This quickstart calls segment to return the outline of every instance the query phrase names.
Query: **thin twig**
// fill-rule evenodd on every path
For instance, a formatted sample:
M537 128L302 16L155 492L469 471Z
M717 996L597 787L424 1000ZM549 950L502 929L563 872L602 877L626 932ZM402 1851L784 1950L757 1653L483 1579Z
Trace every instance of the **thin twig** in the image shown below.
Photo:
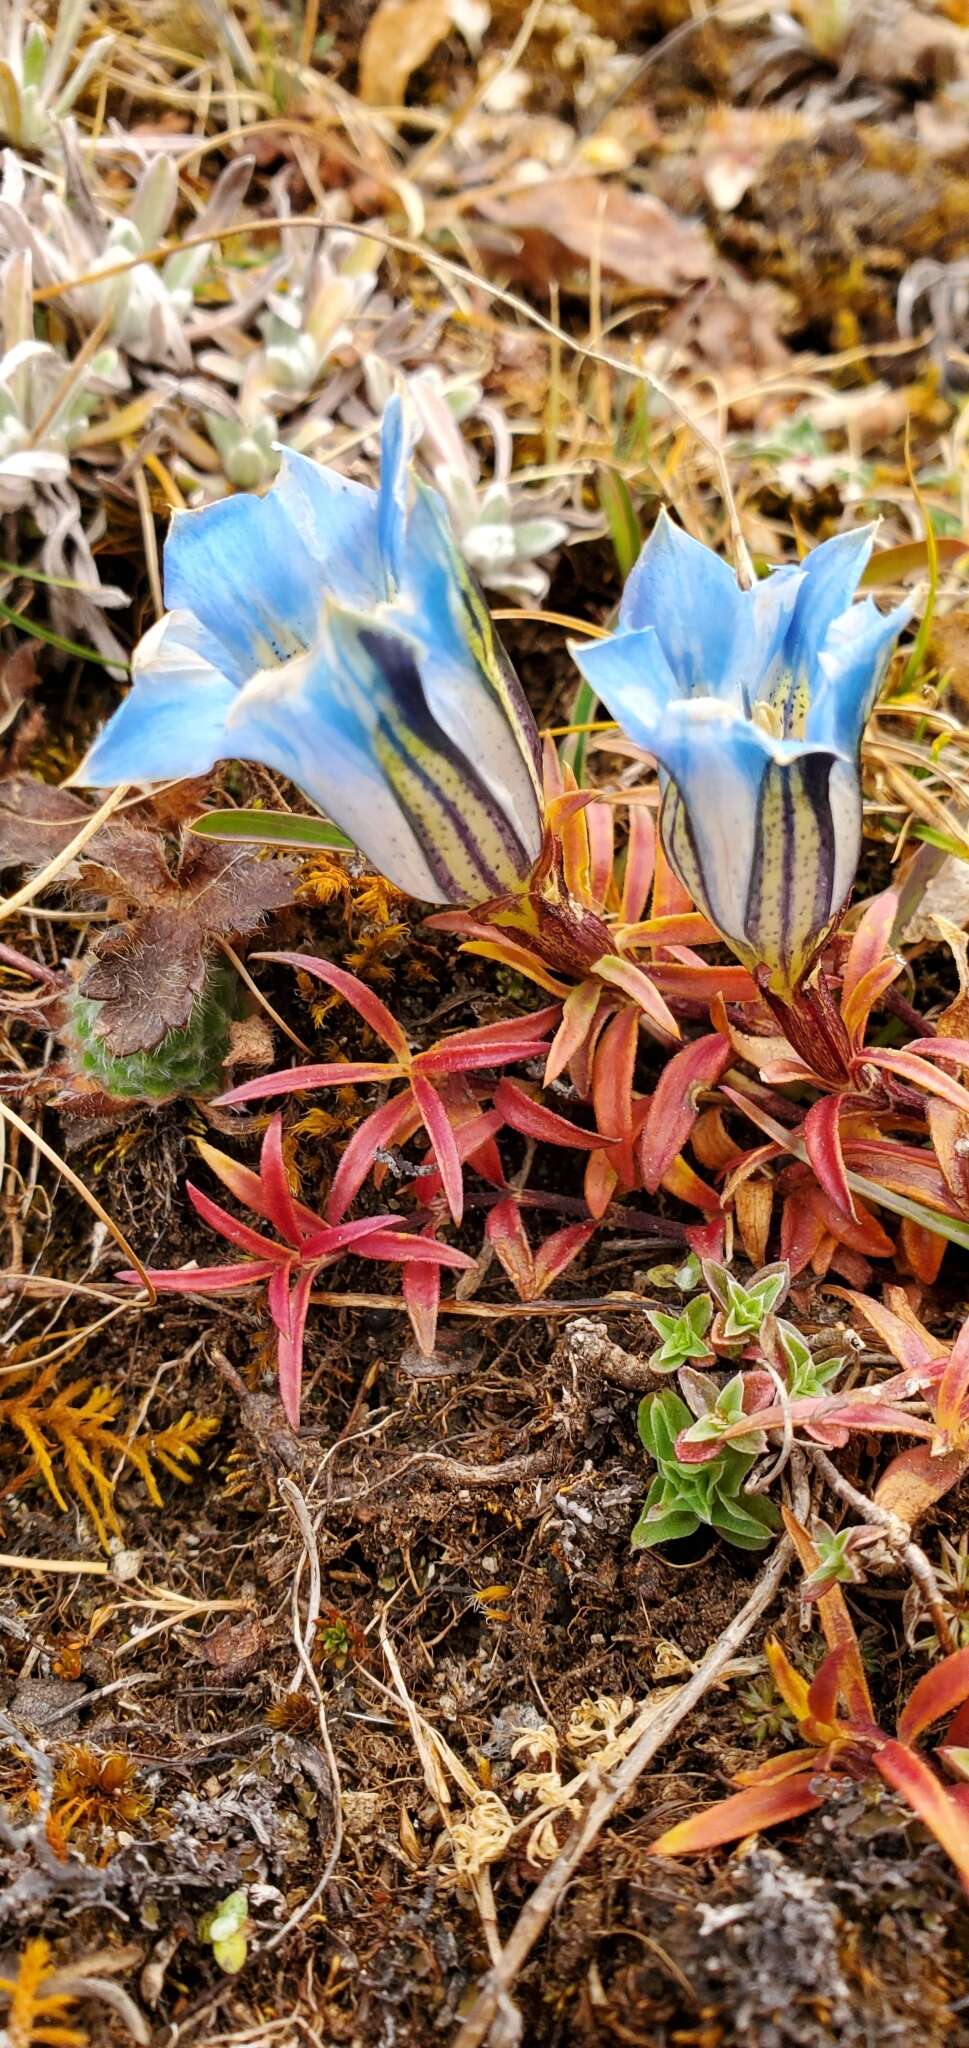
M500 2009L506 2017L511 1988L587 1851L630 1794L640 1776L678 1726L696 1706L724 1670L773 1599L791 1562L794 1546L786 1537L777 1547L745 1605L716 1640L684 1685L672 1696L658 1699L655 1718L617 1769L607 1777L559 1855L526 1901L502 1951L501 1960L488 1974L471 2009L455 2037L454 2048L481 2048Z

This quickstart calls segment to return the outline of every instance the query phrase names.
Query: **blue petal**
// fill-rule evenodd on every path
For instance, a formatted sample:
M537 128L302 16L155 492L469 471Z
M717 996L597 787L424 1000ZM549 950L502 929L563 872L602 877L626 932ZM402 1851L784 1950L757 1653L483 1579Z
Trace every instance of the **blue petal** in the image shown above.
M619 610L619 630L654 628L681 692L699 689L716 695L727 681L729 660L740 631L743 612L742 596L732 569L718 556L680 528L662 511L626 583Z
M832 746L854 759L897 637L912 615L913 603L908 599L886 615L880 612L873 599L868 598L846 610L830 628L817 659L807 723L808 739Z
M188 614L173 611L156 624L136 647L132 663L133 683L125 700L107 723L71 780L81 786L104 787L123 782L142 783L204 775L229 751L225 737L226 720L237 698L236 685L219 666L221 651L216 641Z
M569 642L569 650L578 668L616 720L635 743L653 752L663 731L669 707L679 699L679 685L666 658L657 631L652 628L619 632L597 642Z
M659 518L627 582L619 612L619 630L654 628L681 695L711 694L749 710L763 691L763 679L780 655L804 577L799 569L787 568L742 591L732 570L720 557L677 527L664 511Z
M378 543L377 492L291 450L282 450L280 474L272 491L316 566L316 593L328 592L361 609L385 596L385 580Z
M312 643L319 606L320 569L290 518L284 496L275 485L264 498L242 493L200 510L175 514L164 552L166 606L192 612L220 643L223 667L240 684L249 674L305 650Z
M400 586L403 576L410 460L419 430L419 423L412 407L405 408L399 394L393 394L385 408L381 431L381 456L378 523L379 527L379 549L383 566L386 595L392 596Z
M859 580L871 555L876 527L872 525L834 537L810 551L801 564L804 579L785 649L786 663L795 679L804 674L811 675L829 631L835 620L850 608Z

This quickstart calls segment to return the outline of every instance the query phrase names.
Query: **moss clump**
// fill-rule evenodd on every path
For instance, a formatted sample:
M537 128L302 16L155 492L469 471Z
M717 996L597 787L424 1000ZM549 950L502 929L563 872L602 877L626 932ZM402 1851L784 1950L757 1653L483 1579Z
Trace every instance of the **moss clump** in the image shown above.
M230 1025L239 1012L239 982L227 963L219 959L208 967L205 983L185 1026L168 1032L154 1047L125 1055L113 1054L97 1030L102 1003L76 994L72 1000L70 1033L77 1071L112 1097L124 1100L158 1101L180 1095L203 1096L216 1092L224 1083L223 1064L229 1049Z

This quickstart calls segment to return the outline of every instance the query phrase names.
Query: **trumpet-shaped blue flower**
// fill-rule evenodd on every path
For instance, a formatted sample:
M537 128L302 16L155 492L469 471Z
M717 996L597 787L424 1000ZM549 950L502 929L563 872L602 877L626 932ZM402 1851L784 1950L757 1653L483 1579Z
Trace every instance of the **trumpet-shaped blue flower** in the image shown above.
M872 548L874 527L836 537L813 550L799 567L781 567L747 590L719 557L678 528L664 512L626 583L615 634L593 645L572 646L577 665L626 733L658 760L664 791L660 828L669 861L691 895L766 989L785 999L802 983L850 892L861 847L860 742L897 634L911 613L907 603L883 615L871 599L851 602Z
M479 903L519 887L536 862L543 836L536 732L514 673L494 634L486 607L455 546L442 500L410 472L411 431L399 399L393 397L384 414L379 494L295 453L284 451L279 479L264 497L244 493L174 518L164 556L166 613L134 650L132 689L94 744L73 780L94 786L198 776L226 756L258 761L290 778L350 837L386 877L413 896L438 903Z

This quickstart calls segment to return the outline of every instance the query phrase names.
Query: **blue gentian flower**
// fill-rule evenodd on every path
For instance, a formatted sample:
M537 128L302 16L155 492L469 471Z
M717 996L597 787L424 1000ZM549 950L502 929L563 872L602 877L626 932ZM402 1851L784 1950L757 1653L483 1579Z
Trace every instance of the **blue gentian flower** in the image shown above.
M873 544L874 527L832 538L809 553L799 567L781 567L750 589L742 589L727 564L662 514L627 581L615 633L596 644L571 647L577 665L627 735L656 758L664 790L660 829L669 861L693 898L766 991L788 998L803 981L848 896L861 853L860 742L893 645L912 608L906 603L883 615L871 599L851 602Z
M175 514L164 555L165 614L134 650L132 689L94 744L73 781L97 787L199 776L226 756L257 761L286 776L353 840L386 878L416 898L439 903L476 905L521 887L536 862L543 841L537 735L517 679L494 633L487 609L456 548L442 499L411 472L412 429L398 397L384 411L380 493L290 451L283 451L280 477L265 496L242 493L197 511Z

